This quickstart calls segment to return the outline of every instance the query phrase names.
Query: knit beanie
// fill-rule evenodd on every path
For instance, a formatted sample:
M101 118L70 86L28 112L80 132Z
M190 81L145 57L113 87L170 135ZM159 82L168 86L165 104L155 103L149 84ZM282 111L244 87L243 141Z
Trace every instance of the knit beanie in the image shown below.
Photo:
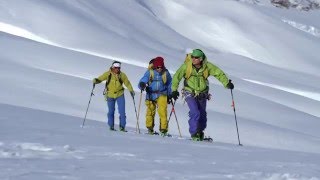
M159 67L164 67L164 59L161 57L157 57L153 59L153 66L154 68Z

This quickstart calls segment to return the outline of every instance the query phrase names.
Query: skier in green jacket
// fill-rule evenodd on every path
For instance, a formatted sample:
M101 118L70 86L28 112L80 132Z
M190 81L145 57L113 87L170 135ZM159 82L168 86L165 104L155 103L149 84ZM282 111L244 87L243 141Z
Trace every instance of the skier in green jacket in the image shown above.
M184 79L184 83L183 94L188 105L189 109L189 131L193 140L198 141L202 141L204 138L204 131L207 125L207 114L206 109L207 101L209 97L209 83L207 78L210 76L213 76L222 83L225 88L232 89L234 88L234 86L222 70L213 64L208 61L204 53L199 49L194 49L191 53L187 55L185 62L176 72L173 77L172 84L172 97L175 101L179 96L178 87L180 82L183 77Z

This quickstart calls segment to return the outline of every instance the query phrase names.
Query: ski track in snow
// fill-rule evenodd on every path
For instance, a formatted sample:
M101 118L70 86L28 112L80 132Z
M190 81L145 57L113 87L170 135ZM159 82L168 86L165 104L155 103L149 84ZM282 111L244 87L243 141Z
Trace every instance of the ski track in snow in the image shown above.
M13 158L17 159L22 158L34 158L53 159L60 158L67 155L71 152L75 152L75 156L77 151L72 147L70 145L66 145L62 147L52 147L39 143L26 143L28 142L20 143L14 143L6 144L2 142L0 148L0 158ZM81 159L81 156L77 158Z
M14 159L38 158L43 159L81 159L85 159L93 156L98 157L102 157L118 159L125 159L136 158L137 155L131 153L125 152L117 152L119 151L111 152L104 152L104 150L99 150L99 148L93 148L89 150L78 150L74 147L70 145L58 146L49 146L39 143L26 143L28 142L20 143L14 143L6 144L2 142L0 144L0 158L7 159L13 158Z
M146 157L139 154L131 153L130 150L127 152L110 151L106 153L106 147L99 147L91 146L84 150L79 150L76 148L69 145L61 146L49 146L39 143L15 143L7 144L3 142L0 142L0 159L26 159L51 160L58 159L90 161L94 159L102 159L113 162L117 164L121 162L130 164L134 162L136 163L149 164L149 166L159 166L159 171L153 170L149 176L145 174L142 176L148 179L161 174L168 177L179 177L185 179L210 179L214 178L231 179L254 179L277 180L318 180L318 177L307 176L297 173L291 173L292 169L306 168L307 167L311 169L318 169L317 165L299 163L275 162L256 162L250 161L246 163L246 166L256 169L263 167L268 167L269 171L256 171L238 172L236 167L242 166L242 162L230 162L226 163L218 161L207 161L203 159L197 160L189 159L190 155L182 153L179 154L173 153L179 156L170 156L170 153L167 157L160 155L154 155L145 160ZM36 173L31 171L34 177L49 177L53 176L58 178L69 179L77 179L82 176L68 174L68 171L73 171L77 164L64 166L65 170L66 171L56 170L45 171ZM212 172L193 173L187 172L185 174L173 173L170 167L178 166L187 167L197 166L198 160L210 167L211 165ZM118 172L118 176L123 178L124 177L136 176L135 172L129 170L128 172L120 171ZM278 169L283 170L291 168L291 170L283 173L273 172L273 169ZM226 166L232 168L227 171L216 169L220 166ZM17 174L21 177L28 177L28 173ZM156 136L151 136L145 135L143 139L153 138ZM105 178L112 178L114 175L104 175ZM3 172L10 172L10 168L6 168ZM139 173L148 173L140 169ZM201 142L190 145L201 145ZM116 132L114 133L123 135L123 134ZM13 166L9 162L9 167ZM33 168L37 168L35 163ZM216 148L220 148L218 144Z

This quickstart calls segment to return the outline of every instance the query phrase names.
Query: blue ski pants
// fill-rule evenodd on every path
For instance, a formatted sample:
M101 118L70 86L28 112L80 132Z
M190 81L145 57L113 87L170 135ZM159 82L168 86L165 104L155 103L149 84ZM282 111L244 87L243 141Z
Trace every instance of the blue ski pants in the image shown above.
M116 98L107 98L108 112L107 117L108 115L108 121L107 119L108 124L110 127L114 127L114 119L115 109L115 105L117 102L118 110L118 111L120 115L119 117L120 123L119 122L120 127L121 127L125 128L126 124L126 120L125 105L125 101L124 94Z

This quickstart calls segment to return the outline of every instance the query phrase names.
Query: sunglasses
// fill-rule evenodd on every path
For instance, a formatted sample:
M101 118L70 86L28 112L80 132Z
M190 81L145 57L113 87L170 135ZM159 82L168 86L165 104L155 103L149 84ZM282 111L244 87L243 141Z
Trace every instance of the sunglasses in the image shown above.
M191 58L198 59L203 58L201 56L197 57L195 56L191 56Z
M162 66L158 66L158 67L155 68L157 69L163 69L163 67Z
M119 69L120 69L120 67L114 67L112 68Z

